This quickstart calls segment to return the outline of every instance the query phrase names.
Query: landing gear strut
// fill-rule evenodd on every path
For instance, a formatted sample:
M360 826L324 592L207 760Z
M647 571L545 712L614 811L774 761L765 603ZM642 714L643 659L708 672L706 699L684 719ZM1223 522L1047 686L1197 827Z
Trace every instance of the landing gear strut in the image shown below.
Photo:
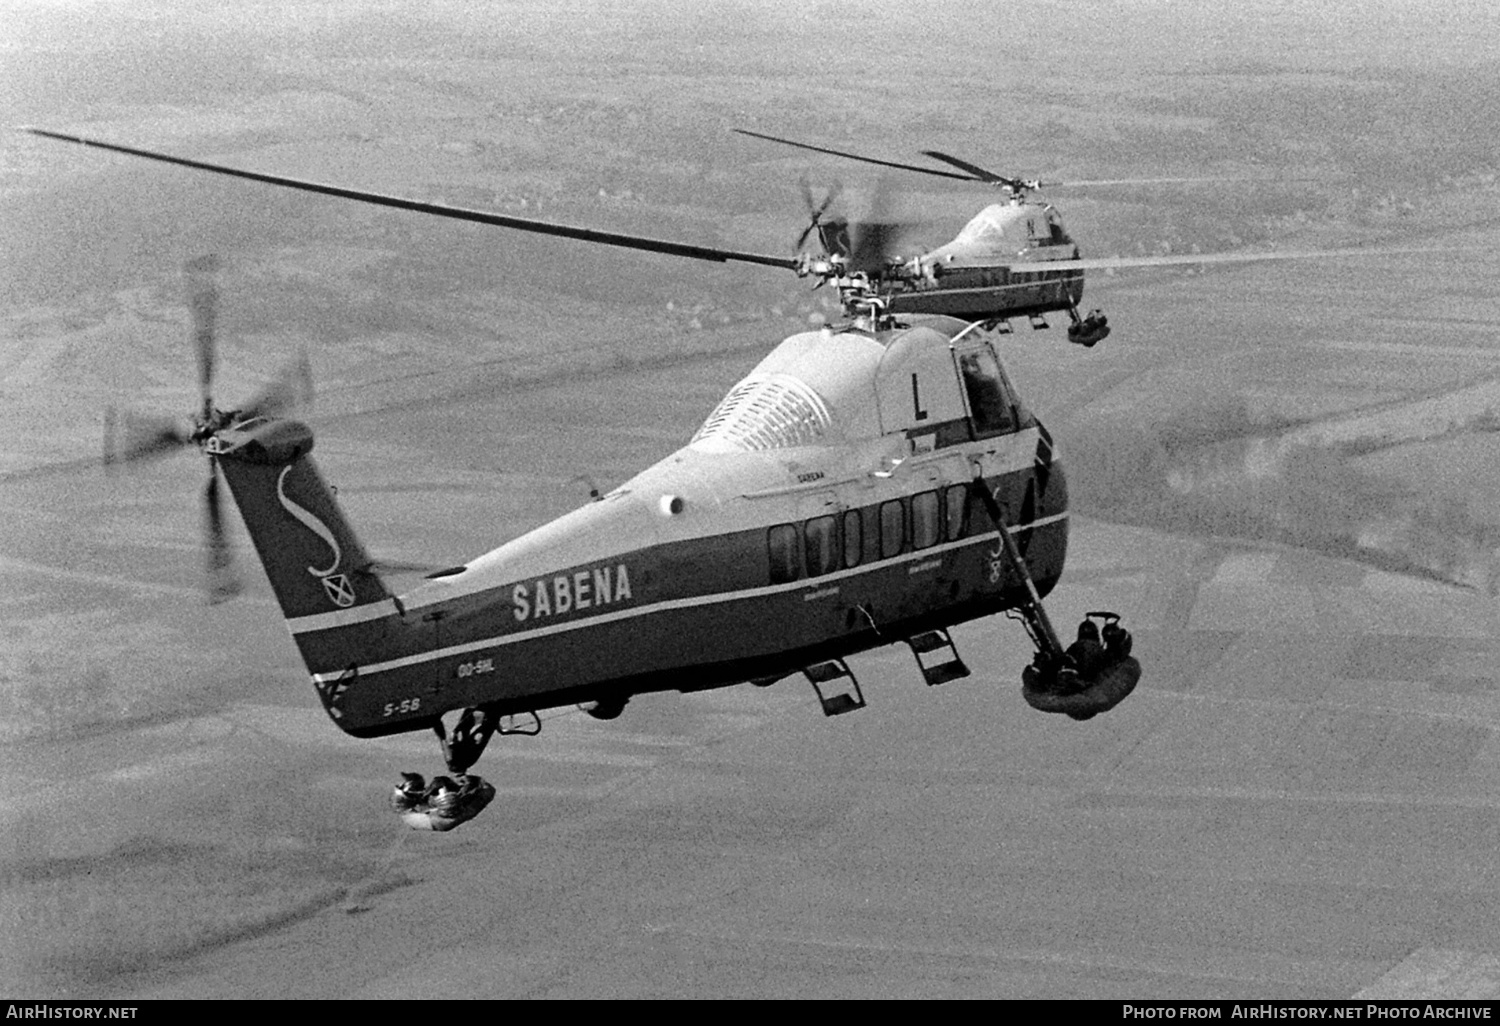
M500 717L484 707L470 707L464 709L451 735L446 732L441 720L435 722L434 729L440 740L448 769L455 774L465 774L470 766L477 762L500 721Z
M1026 595L1014 614L1020 619L1037 649L1032 664L1023 671L1023 698L1038 711L1062 713L1081 721L1113 708L1133 690L1141 674L1140 663L1131 656L1132 638L1120 624L1118 613L1089 612L1079 627L1078 640L1064 650L1045 610L1031 574L1010 533L1009 517L976 468L972 489L998 530L1003 556L1026 587ZM1095 619L1103 623L1102 633Z

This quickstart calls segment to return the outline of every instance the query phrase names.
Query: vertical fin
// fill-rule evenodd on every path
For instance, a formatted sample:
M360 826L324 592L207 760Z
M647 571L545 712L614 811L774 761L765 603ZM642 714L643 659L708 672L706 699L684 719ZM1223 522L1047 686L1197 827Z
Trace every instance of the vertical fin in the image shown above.
M310 456L313 438L310 430L299 422L274 420L253 426L250 430L232 429L221 433L210 446L229 485L285 617L290 620L357 607L391 597L380 578L370 569L371 561Z

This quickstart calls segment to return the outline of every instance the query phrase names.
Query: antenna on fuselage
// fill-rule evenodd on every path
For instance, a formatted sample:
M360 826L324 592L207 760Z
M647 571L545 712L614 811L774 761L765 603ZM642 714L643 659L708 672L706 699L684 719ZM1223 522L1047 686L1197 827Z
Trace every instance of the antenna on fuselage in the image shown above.
M588 488L591 501L602 501L603 496L599 488L595 483L592 478L586 475L578 475L569 480L569 484L576 482L583 482Z

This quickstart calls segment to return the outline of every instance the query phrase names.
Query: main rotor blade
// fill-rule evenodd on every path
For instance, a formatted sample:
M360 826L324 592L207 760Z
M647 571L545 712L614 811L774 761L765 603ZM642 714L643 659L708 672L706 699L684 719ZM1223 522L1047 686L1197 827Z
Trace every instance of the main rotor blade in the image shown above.
M967 181L973 180L971 175L963 175L922 166L884 160L781 138L741 129L733 129L735 133L777 143L863 162L875 165L916 172L924 174L956 180Z
M1442 249L1427 247L1383 247L1296 251L1271 251L1250 253L1187 254L1149 257L1119 257L1017 262L1009 265L1012 274L1046 271L1101 270L1149 267L1247 263L1286 260L1365 258L1391 255L1422 254L1437 257L1456 257L1467 251L1465 247Z
M923 150L924 154L963 170L964 175L929 167L879 159L740 129L733 129L736 133L777 143L881 166L911 171L952 180L971 181L1003 185L1013 188L1020 186L1043 188L1205 183L1211 182L1261 181L1271 183L1279 180L1256 176L1163 177L1134 179L1046 180L1035 182L1003 176L939 151Z
M690 244L519 218L490 212L437 204L280 176L248 171L36 128L22 128L31 134L228 176L319 194L436 216L644 251L660 253L713 262L742 262L796 271L800 264L794 259Z
M935 150L923 150L924 155L949 164L967 172L969 177L973 180L994 184L999 184L1013 187L1017 184L1016 180L996 174L978 166Z

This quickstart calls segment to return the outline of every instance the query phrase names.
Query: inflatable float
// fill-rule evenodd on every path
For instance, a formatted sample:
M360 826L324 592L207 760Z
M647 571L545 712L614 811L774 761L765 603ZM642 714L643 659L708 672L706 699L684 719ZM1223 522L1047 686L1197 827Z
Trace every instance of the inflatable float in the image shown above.
M1141 676L1141 667L1138 661L1129 655L1107 663L1087 675L1067 667L1052 674L1045 674L1033 665L1022 671L1023 697L1032 708L1045 712L1065 714L1076 720L1085 720L1113 708L1132 692Z
M431 785L424 788L417 774L404 774L405 782L395 788L391 798L391 807L410 829L442 832L450 830L475 817L494 799L494 786L476 776L460 777L461 784L444 777L435 778Z

